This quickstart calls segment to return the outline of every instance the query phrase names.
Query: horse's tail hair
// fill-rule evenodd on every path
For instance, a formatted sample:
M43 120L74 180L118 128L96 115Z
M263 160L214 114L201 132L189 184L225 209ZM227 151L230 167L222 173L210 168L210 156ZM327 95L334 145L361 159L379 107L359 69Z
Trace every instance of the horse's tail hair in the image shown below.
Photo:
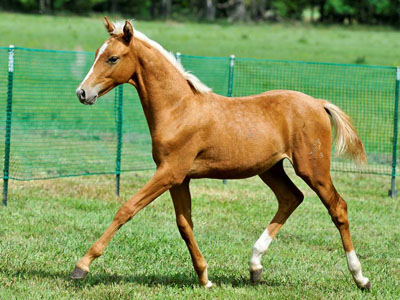
M335 130L334 138L336 145L336 155L346 155L352 159L358 164L363 164L367 163L367 158L363 144L358 136L349 116L343 112L340 108L333 104L325 100L322 100L324 108L330 117L332 126Z

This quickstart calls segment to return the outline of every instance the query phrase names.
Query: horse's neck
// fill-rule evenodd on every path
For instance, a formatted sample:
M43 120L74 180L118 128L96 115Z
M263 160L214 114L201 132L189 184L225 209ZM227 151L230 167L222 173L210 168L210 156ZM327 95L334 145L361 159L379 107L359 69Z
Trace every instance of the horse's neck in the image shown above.
M159 124L168 119L171 111L176 109L179 106L185 106L190 105L190 98L194 94L186 80L176 67L171 64L158 50L141 44L138 53L138 62L137 70L134 81L142 104L147 121L151 132L153 132Z

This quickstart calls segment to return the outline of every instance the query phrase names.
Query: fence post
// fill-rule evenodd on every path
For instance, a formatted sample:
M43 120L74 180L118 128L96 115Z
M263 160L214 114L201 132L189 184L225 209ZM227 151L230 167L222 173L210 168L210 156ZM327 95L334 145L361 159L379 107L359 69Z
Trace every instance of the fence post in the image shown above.
M4 163L3 176L3 205L7 206L8 191L9 173L10 146L11 136L11 131L12 109L12 100L13 86L14 64L14 46L10 44L8 52L9 53L8 62L8 80L7 99L6 114L6 118L5 149Z
M116 88L115 95L115 99L117 110L117 142L116 165L116 194L118 198L120 195L120 182L121 164L122 144L123 132L122 134L123 112L123 86L121 85Z
M235 55L231 54L229 59L230 59L229 73L228 84L228 88L227 95L228 97L232 97L233 91L233 85L234 73L234 69ZM227 180L225 178L223 181L223 184L226 184L227 182Z
M393 139L392 165L391 187L389 191L389 196L394 197L398 196L398 192L396 189L396 179L397 157L397 150L398 128L398 119L399 99L400 77L400 67L397 67L396 73L395 94L394 122Z
M228 97L232 97L233 91L233 87L234 71L235 55L232 54L230 57L230 65L229 72L228 87L228 91L227 95Z
M179 63L181 64L181 53L179 52L176 53L176 58Z

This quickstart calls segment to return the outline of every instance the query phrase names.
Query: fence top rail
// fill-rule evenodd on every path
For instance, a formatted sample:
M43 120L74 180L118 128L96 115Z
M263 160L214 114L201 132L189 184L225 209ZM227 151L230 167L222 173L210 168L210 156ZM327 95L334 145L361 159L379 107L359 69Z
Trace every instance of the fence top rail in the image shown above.
M393 70L398 69L394 66L384 66L374 65L352 64L344 63L322 62L303 61L289 60L285 60L269 59L247 58L236 58L237 60L248 61L259 61L257 62L264 61L268 62L285 63L296 63L301 64L320 65L337 66L363 68L368 68L387 69Z
M235 55L235 60L242 61L270 62L275 63L296 63L300 64L321 65L341 66L352 67L377 68L382 69L387 69L394 70L398 68L394 66L365 65L359 64L338 63L328 62L323 62L301 61L293 60L271 59L249 58L244 58L236 57ZM200 59L210 59L223 60L227 60L231 59L231 56L221 57L216 57L200 56L180 54L181 57L195 58Z
M183 57L189 58L204 59L222 60L229 60L230 58L230 56L222 57L203 56L189 55L180 53L180 56Z
M271 59L249 58L243 58L235 57L235 60L242 61L249 61L279 63L291 63L306 64L315 65L336 66L340 66L360 68L369 68L382 69L395 70L398 68L395 66L385 66L373 65L353 64L343 63L323 62L301 61L293 60ZM34 52L62 53L71 53L75 54L77 53L90 54L94 54L94 52L88 51L59 50L37 49L31 48L19 47L15 46L14 49L18 50L22 50ZM224 60L229 60L231 56L222 57L202 56L188 55L184 54L180 54L181 57L201 59ZM8 50L10 47L0 47L0 50Z
M82 51L64 50L58 50L40 49L29 48L14 46L14 49L19 50L23 50L33 52L39 52L58 53L67 53L74 54L78 53L87 54L94 54L94 52L90 51ZM0 47L0 50L7 50L10 48L8 47Z

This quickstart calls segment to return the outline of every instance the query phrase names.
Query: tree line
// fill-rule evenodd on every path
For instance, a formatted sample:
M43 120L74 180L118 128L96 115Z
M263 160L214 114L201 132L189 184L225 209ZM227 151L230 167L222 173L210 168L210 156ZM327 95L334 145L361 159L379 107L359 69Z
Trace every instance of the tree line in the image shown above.
M37 13L45 13L70 12L76 14L88 14L92 12L119 14L137 18L150 19L191 19L213 21L217 19L226 19L230 21L258 21L301 20L307 19L312 22L319 23L373 24L379 24L400 26L400 0L280 0L0 0L0 7L6 10Z

